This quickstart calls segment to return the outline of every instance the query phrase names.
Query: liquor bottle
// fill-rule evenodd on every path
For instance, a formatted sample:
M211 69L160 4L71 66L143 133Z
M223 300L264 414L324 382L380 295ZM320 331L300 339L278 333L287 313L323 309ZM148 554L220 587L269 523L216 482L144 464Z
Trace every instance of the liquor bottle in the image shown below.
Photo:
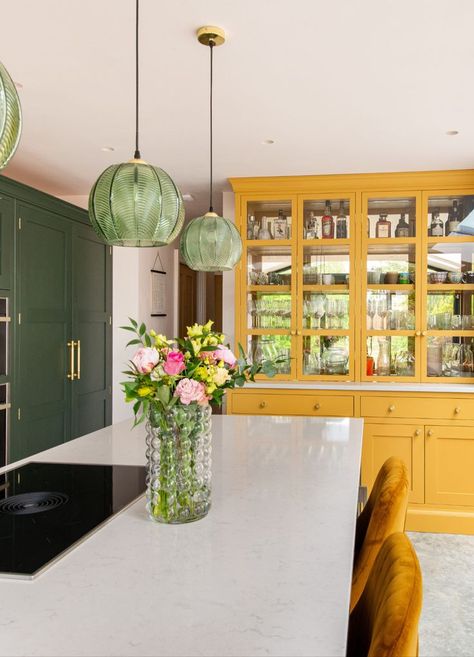
M255 216L250 215L248 216L247 231L247 240L251 240L255 239L255 224L256 224L255 220Z
M268 240L272 239L272 236L270 231L271 219L267 219L267 217L262 217L262 225L258 233L258 239L261 240Z
M395 237L409 237L410 235L410 227L408 223L406 222L404 213L401 213L400 219L397 226L396 225L395 233Z
M409 222L408 220L409 226L409 236L411 237L415 237L416 235L416 216L411 214L409 214Z
M449 237L450 233L451 233L456 231L460 223L460 218L458 206L458 201L454 200L445 225L445 235Z
M321 230L323 239L334 239L334 221L333 217L331 213L331 207L330 202L328 199L325 204L325 212L321 220Z
M387 218L387 214L380 214L378 220L376 224L376 238L391 238L391 222Z
M429 232L431 236L441 237L444 233L444 228L442 219L440 218L439 209L435 209L432 213L431 223Z
M344 212L344 205L342 201L340 203L339 211L338 215L336 219L336 238L343 239L347 238L347 218Z
M308 219L306 234L306 239L318 239L318 221L316 216L313 211L311 211L309 221Z

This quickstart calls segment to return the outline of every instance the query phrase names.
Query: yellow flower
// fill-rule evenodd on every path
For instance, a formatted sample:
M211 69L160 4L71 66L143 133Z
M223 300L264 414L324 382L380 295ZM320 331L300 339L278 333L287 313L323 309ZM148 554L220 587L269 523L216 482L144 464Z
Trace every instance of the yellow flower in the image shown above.
M214 323L212 320L208 320L208 322L202 328L208 332L210 332Z
M145 397L152 393L154 389L150 386L143 386L139 388L138 387L137 394L141 397Z
M213 383L212 383L206 386L206 394L209 395L210 395L216 390L217 386Z
M196 376L201 379L205 381L208 377L208 372L206 367L202 366L199 366L195 371Z
M208 339L208 344L211 346L217 346L219 343L217 337L211 336Z
M203 330L203 326L196 323L192 326L187 328L187 336L191 338L196 337L200 337L198 336L202 335Z
M217 386L221 386L231 377L226 369L222 367L218 367L215 372L213 377L213 381Z
M194 352L196 356L201 350L201 346L202 346L200 341L191 339L191 343L193 346Z
M156 334L154 335L155 339L155 345L158 349L167 347L167 346L172 342L167 340L166 336L165 336L161 334Z

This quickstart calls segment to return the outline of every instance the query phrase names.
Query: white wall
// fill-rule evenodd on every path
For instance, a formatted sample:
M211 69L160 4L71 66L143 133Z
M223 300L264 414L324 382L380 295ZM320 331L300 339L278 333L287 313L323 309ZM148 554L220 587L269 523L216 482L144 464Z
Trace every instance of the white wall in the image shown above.
M227 338L227 341L235 348L235 338L234 321L235 315L234 311L235 303L235 284L234 286L235 270L223 273L223 331ZM233 221L235 220L235 197L233 192L223 192L223 216Z

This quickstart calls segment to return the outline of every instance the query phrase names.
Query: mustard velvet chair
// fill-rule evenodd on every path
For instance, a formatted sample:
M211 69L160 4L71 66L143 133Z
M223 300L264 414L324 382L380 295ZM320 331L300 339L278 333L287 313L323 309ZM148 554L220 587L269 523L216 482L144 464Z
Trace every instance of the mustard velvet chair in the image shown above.
M408 498L408 491L409 485L407 472L404 462L392 456L382 466L378 474L367 503L357 520L350 611L354 608L362 593L378 553L385 539L393 533L404 531Z
M418 657L418 625L422 604L422 578L419 564L414 548L405 533L395 533L388 537L379 552L361 597L350 616L347 657Z

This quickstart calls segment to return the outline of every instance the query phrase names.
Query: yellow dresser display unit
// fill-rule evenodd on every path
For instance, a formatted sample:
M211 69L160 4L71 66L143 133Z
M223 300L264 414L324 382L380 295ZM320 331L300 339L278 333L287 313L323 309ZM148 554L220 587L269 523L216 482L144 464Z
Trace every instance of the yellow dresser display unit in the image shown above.
M378 470L388 455L400 456L406 463L412 480L407 525L410 530L474 533L474 397L470 387L474 381L474 170L457 171L231 179L236 205L235 218L243 239L243 256L235 275L235 337L253 359L286 356L275 380L231 392L228 401L228 413L364 417L365 423L361 481L370 488Z

